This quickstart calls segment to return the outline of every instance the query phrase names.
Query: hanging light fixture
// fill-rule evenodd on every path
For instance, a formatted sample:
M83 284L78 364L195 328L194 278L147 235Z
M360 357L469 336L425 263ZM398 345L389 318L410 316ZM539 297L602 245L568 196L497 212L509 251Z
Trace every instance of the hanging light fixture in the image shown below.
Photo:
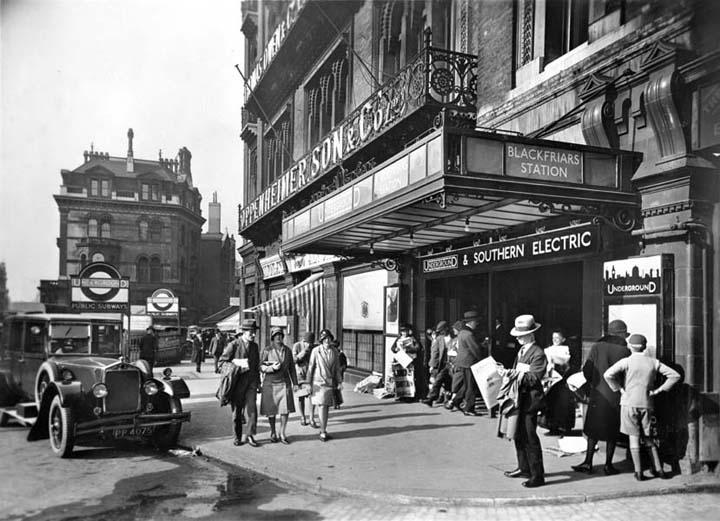
M411 230L410 234L409 239L410 237L410 244L413 245L415 244L413 232Z
M369 253L372 255L374 255L375 252L374 251L373 243L371 241L370 246Z
M469 223L470 225L469 215L465 220L464 230L466 233L470 231Z

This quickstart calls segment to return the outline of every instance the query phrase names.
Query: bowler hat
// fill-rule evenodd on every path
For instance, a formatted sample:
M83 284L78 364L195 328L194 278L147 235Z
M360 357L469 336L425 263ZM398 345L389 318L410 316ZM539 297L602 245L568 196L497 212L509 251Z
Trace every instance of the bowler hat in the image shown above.
M614 320L609 323L607 331L609 335L615 336L619 336L625 338L627 338L629 335L627 331L627 326L625 322L618 319L619 320Z
M476 320L480 318L480 316L478 312L474 310L469 310L471 311L466 311L463 316L463 319L466 321Z
M315 342L315 336L314 332L310 331L309 331L304 334L304 341L311 344Z
M447 321L441 320L436 326L435 331L439 333L444 331L448 329L448 325Z
M258 328L255 320L253 319L244 319L242 322L241 326L241 330L245 331L250 330L257 330Z
M644 349L647 344L647 340L645 336L640 334L631 334L627 340L628 345L633 349L640 350Z
M541 324L535 322L534 316L530 314L521 315L515 318L514 327L510 332L510 335L517 337L532 333L538 330L541 326Z
M334 336L330 330L328 329L322 329L319 335L319 342L321 343L323 342L325 338L329 338L334 341Z
M270 337L271 341L277 334L284 336L284 332L282 328L276 326L271 328L270 333Z

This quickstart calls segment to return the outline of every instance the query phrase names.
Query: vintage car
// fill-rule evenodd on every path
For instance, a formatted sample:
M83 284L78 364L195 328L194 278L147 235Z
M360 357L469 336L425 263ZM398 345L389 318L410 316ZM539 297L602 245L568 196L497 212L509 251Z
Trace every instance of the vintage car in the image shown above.
M95 315L49 314L13 315L6 320L0 360L0 373L5 391L18 401L24 398L34 398L39 414L28 436L29 440L49 438L52 451L62 457L69 457L76 443L131 437L144 438L163 450L174 446L178 439L182 422L189 421L191 415L182 411L181 399L189 396L188 386L181 378L173 377L170 369L165 369L162 378L155 378L145 360L127 363L121 352L122 325L119 320Z

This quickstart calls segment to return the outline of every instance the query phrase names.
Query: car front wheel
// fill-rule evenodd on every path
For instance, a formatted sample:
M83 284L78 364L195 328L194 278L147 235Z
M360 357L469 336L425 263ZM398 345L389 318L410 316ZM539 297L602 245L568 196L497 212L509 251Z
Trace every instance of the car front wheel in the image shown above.
M161 450L167 450L176 446L179 436L181 428L181 423L165 425L157 427L151 438L152 444ZM165 396L163 399L163 407L159 408L156 412L163 413L182 413L182 406L179 399L171 396Z
M75 424L73 411L67 407L63 407L60 400L60 396L55 396L51 403L48 418L49 435L51 448L56 455L62 458L68 458L71 454L73 450L75 439Z

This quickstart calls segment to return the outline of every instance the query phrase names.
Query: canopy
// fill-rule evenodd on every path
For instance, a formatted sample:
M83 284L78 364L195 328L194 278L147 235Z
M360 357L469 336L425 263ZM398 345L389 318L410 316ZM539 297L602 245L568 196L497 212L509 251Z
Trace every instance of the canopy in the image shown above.
M237 311L226 318L222 320L217 322L215 327L222 331L234 331L239 329L240 325L240 311Z
M316 273L284 293L276 297L243 311L270 316L284 316L298 314L306 317L309 323L316 331L322 327L323 309L323 299L324 281L321 273Z

